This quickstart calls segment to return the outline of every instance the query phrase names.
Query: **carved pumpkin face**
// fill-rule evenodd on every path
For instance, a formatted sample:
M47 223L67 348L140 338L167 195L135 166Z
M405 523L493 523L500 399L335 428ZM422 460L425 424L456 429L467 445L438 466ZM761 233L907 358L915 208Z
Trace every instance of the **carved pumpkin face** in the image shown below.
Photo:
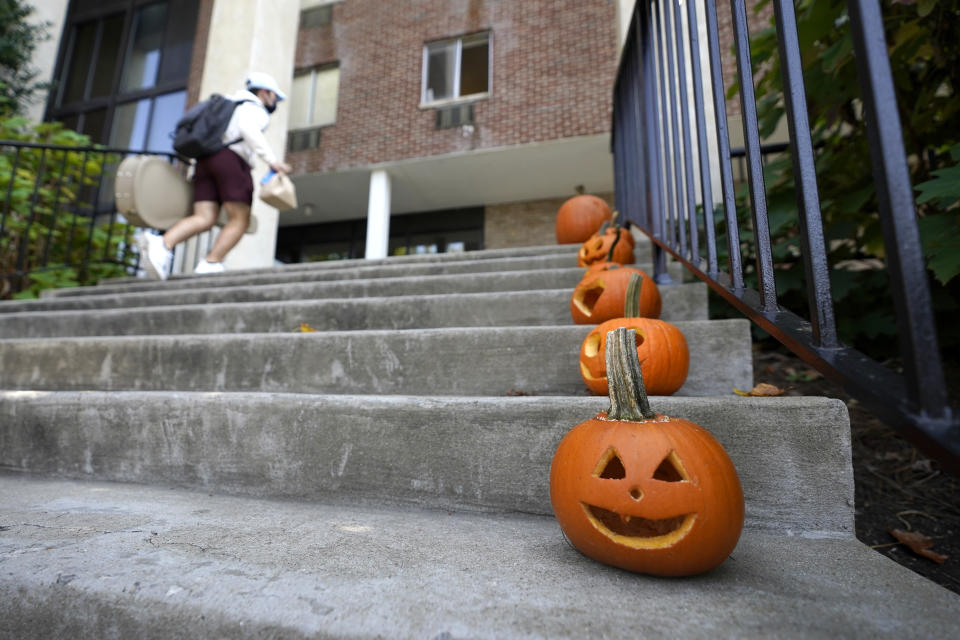
M599 230L603 224L611 219L612 213L606 202L598 197L590 195L578 195L566 201L558 211L555 226L556 237L559 244L576 243L582 243Z
M671 395L685 383L689 367L689 350L683 333L673 324L661 320L645 318L618 318L604 322L590 332L582 343L579 360L582 379L594 394L607 395L608 389L606 370L606 345L607 333L619 327L630 328L636 331L637 352L648 395Z
M658 318L661 312L661 300L658 288L651 277L642 270L631 267L621 267L614 263L607 263L607 267L602 267L587 272L572 294L570 307L572 320L577 324L598 324L611 319L623 317L627 286L633 274L640 274L643 278L638 309L634 315L651 318Z
M559 524L571 543L586 555L598 561L629 570L665 576L693 575L717 567L733 550L741 532L744 514L743 498L737 474L726 452L704 429L685 419L662 416L638 422L608 419L605 412L578 425L562 439L555 454L550 475L551 502Z
M626 229L621 227L609 227L603 234L596 234L583 243L578 253L578 266L585 267L600 262L608 261L620 264L635 264L634 241L632 234ZM612 257L610 254L611 248L613 248Z

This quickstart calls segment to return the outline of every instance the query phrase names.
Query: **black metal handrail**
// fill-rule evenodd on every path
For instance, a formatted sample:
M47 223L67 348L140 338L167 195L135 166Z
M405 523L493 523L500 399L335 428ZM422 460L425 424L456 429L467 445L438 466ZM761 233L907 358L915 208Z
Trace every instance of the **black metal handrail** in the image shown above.
M731 0L751 218L758 290L746 288L729 141L715 1L686 1L686 27L678 0L637 0L623 51L614 91L612 149L614 156L617 208L654 241L654 269L657 282L667 282L666 253L672 255L749 318L892 425L902 429L948 465L960 469L960 414L949 405L906 159L880 11L877 0L847 0L864 110L904 372L895 372L838 340L804 86L794 6L790 0L773 0L786 113L797 197L797 215L810 319L801 318L778 303L763 176L763 154L759 133L745 0ZM721 207L725 224L728 264L721 270L713 224L714 198L707 138L709 126L718 143ZM704 96L697 24L705 25L712 96ZM694 82L692 105L686 88L687 62ZM702 216L705 256L701 257L698 217ZM711 100L715 119L708 124L705 105ZM691 144L691 131L696 131L698 145Z
M6 166L0 178L0 201L3 207L0 211L0 293L8 295L25 288L29 276L70 267L84 273L93 265L116 265L121 272L132 275L138 271L139 257L131 236L119 226L112 185L117 167L123 157L133 154L158 155L173 163L177 158L172 154L96 146L75 147L0 139L0 153Z

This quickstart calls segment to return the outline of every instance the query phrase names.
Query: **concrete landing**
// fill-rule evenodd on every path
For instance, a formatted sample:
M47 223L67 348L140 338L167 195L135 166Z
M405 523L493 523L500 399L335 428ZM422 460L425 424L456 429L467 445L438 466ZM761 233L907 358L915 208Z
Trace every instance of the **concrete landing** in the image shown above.
M714 572L691 579L663 579L640 576L597 564L569 547L552 517L528 515L475 514L343 504L302 504L232 498L138 486L37 480L0 476L0 602L4 603L0 632L8 638L141 638L198 637L239 638L648 638L956 638L960 598L847 537L811 538L772 536L746 529L731 557Z

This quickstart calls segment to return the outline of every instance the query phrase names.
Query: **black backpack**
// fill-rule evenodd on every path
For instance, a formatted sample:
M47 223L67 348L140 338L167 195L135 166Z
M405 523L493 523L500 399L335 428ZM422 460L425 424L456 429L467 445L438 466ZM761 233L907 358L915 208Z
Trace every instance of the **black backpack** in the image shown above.
M236 108L242 101L234 101L218 94L212 94L209 99L199 103L187 111L177 123L173 138L173 148L178 154L190 158L200 158L211 155L228 145L238 141L240 139L227 143L222 142L222 137Z

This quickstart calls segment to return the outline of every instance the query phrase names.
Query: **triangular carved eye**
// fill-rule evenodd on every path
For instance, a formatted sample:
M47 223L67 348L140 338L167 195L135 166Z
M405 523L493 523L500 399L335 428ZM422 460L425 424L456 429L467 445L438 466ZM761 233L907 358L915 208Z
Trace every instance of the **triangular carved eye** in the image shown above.
M594 476L603 479L622 479L626 477L626 473L625 468L619 456L614 448L610 447L604 454L598 463L593 473Z
M654 472L653 479L668 482L677 482L688 481L689 478L680 460L675 451L671 450L670 452L663 460Z

